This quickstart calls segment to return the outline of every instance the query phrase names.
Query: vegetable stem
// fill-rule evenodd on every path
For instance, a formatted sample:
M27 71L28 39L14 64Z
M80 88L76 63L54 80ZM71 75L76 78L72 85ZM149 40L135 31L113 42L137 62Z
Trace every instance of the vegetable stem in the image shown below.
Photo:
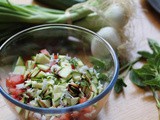
M154 99L156 100L158 112L159 120L160 120L160 103L159 98L156 92L156 90L152 87L150 87L153 94Z
M119 71L120 73L127 69L130 71L133 66L133 65L139 61L140 61L141 57L140 57L135 60L126 64L127 65L122 66Z

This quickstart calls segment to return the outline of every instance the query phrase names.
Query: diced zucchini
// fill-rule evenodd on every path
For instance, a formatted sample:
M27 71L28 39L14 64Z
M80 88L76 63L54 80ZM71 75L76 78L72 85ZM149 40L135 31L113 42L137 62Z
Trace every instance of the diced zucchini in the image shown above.
M61 69L58 73L59 76L63 78L66 78L71 74L72 70L70 67L65 67Z
M79 67L80 67L84 66L83 62L80 60L77 61Z
M18 114L22 111L22 108L17 106L16 105L15 110L16 110Z
M56 73L60 70L63 69L58 65L54 65L51 67L51 71Z
M40 70L38 67L35 67L31 72L31 77L35 77L37 75Z
M27 80L26 82L25 80L25 87L27 87L31 85L32 83L32 81L31 80Z
M66 86L58 85L54 85L53 94L57 93L61 93L66 90Z
M98 84L98 79L96 77L92 77L92 81L94 84Z
M77 81L81 80L81 74L78 72L74 72L73 71L72 76L75 81Z
M77 104L79 99L79 97L73 97L75 98L71 98L71 106Z
M88 98L89 100L93 98L95 93L94 92L90 92L90 97Z
M25 80L30 73L27 69L24 74L24 78Z
M46 65L38 64L37 67L42 70L45 71L49 70L50 67Z
M25 110L25 120L28 120L29 114L29 110Z
M49 57L48 57L45 55L41 53L37 54L35 59L36 63L42 64L46 64L50 63L50 61Z
M51 107L51 104L49 100L37 100L37 102L41 105L39 106L47 108Z
M60 62L60 66L63 67L70 67L71 69L71 64L66 60L62 62Z
M55 93L54 96L53 102L54 100L54 102L61 98L62 94L63 93Z
M37 102L34 100L33 100L28 103L31 105L37 107L39 106Z
M52 93L53 89L53 87L49 86L47 89L47 90L44 95L45 96L47 96Z
M90 80L92 76L88 70L87 69L86 74L87 79L89 79Z
M35 81L32 81L32 87L37 88L42 88L43 84L42 86L42 83L39 83Z
M22 110L22 108L17 106L15 106L15 109L19 114ZM25 99L23 98L19 101L23 103L24 103Z
M16 61L16 66L24 66L24 62L22 58L22 57L19 56L17 62Z
M94 93L97 93L97 89L94 83L91 83L91 88Z
M29 70L33 69L35 65L35 61L29 60L27 62L27 69Z
M60 98L56 101L55 102L53 98L52 100L52 104L55 108L56 107L60 104L59 100L60 102Z
M61 59L66 57L66 55L59 55L58 58Z
M36 78L42 78L46 76L46 73L42 71L40 71L36 76Z
M25 71L26 71L26 67L24 66L15 66L13 73L14 74L19 74L24 75Z
M67 100L68 105L72 106L73 105L77 104L79 99L79 97L70 98L68 97L66 98Z
M36 56L32 56L32 58L31 56L32 60L36 61Z
M68 103L66 98L64 98L63 101L63 105L66 106L67 104Z

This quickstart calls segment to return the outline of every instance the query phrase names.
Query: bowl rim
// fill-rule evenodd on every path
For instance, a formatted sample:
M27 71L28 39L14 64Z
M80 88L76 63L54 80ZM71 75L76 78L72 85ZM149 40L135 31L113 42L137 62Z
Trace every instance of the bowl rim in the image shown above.
M119 71L119 64L117 56L114 50L109 43L96 33L92 31L82 27L74 25L64 24L42 24L44 25L39 25L25 29L15 34L5 41L0 47L0 52L4 46L14 38L22 34L22 35L27 32L35 29L49 27L66 27L70 28L79 29L83 31L88 32L90 34L94 35L102 41L104 42L104 43L108 48L113 59L115 68L114 70L114 74L110 82L107 86L102 92L92 99L87 101L83 103L72 106L65 107L61 108L46 108L34 107L20 102L13 98L6 92L5 91L0 84L0 93L8 100L12 103L22 108L32 111L45 114L51 114L64 113L69 112L78 111L95 103L107 95L107 93L109 93L115 84L118 77Z

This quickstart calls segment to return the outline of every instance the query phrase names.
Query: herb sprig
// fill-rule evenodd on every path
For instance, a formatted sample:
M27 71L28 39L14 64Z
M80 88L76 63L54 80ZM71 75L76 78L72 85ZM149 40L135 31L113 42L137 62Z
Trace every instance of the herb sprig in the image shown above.
M149 88L152 91L154 99L156 100L158 111L159 109L159 120L160 120L160 96L159 98L158 94L160 91L160 44L158 44L155 40L149 39L148 38L148 42L150 49L151 47L152 52L153 53L151 53L147 51L140 51L138 52L145 61L145 63L141 68L137 69L132 69L130 73L130 78L133 83L138 86L142 88L143 89Z

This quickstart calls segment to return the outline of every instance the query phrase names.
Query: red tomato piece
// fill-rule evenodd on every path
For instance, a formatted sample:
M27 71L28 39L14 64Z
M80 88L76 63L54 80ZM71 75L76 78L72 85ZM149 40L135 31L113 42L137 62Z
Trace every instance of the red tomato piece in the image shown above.
M71 119L71 115L68 113L61 115L60 120L70 120Z
M54 59L58 59L58 55L54 55Z
M11 95L15 97L13 98L17 97L23 93L24 93L24 90L20 89L13 88L9 88L8 90Z
M39 51L41 52L41 53L46 55L50 55L50 53L45 49L43 49Z
M85 97L81 98L80 97L79 103L83 103L87 101L87 98Z
M71 65L72 69L75 69L75 66L73 65Z
M9 77L6 81L6 86L9 87L16 87L17 84L20 84L24 82L24 76L22 75L13 75Z
M61 120L61 119L57 117L52 120Z
M10 88L15 86L12 85L12 82L8 79L6 81L6 86Z
M72 118L74 119L78 119L80 115L81 114L77 111L74 111L71 115Z
M78 120L90 120L92 119L85 117L82 113L78 118Z
M88 106L87 108L82 109L82 111L85 115L85 113L89 113L93 111L94 110L96 109L92 106Z

